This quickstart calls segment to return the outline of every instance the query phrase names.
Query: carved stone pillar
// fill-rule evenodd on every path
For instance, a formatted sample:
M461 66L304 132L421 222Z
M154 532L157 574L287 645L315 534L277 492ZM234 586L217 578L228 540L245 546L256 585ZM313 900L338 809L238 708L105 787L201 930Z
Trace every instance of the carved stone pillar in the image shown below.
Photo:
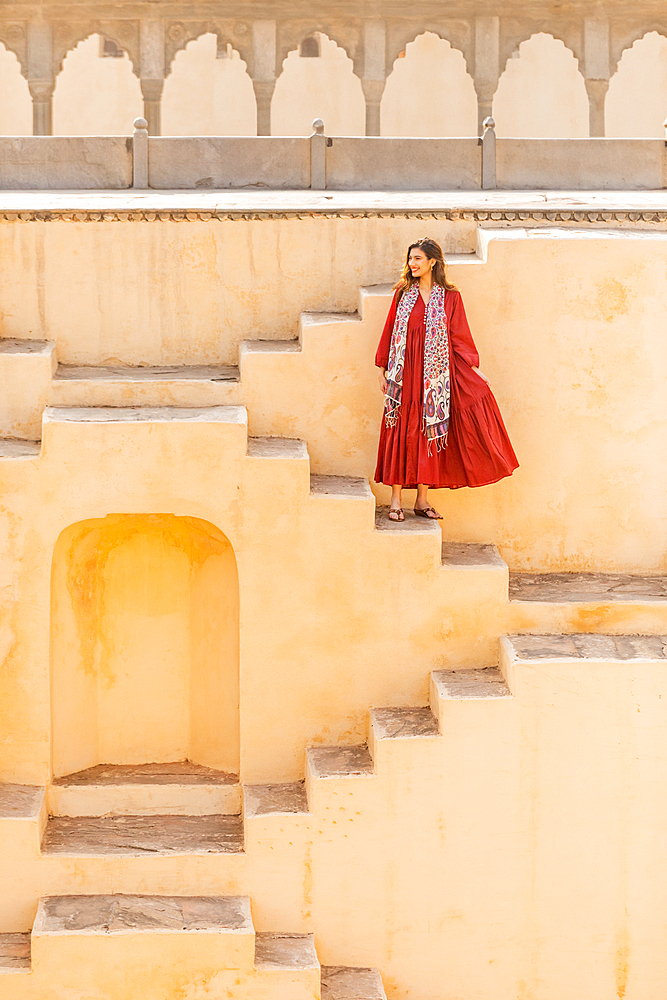
M142 20L140 26L140 81L144 104L144 117L148 123L148 134L157 136L161 134L161 101L165 75L165 42L163 22L155 20Z
M592 137L605 137L605 106L606 96L609 86L609 80L590 79L586 79L585 84L589 102L589 135Z
M252 75L257 107L257 135L266 136L271 135L271 104L276 82L276 22L272 20L258 20L253 22L253 58Z
M53 69L53 51L51 25L43 21L34 21L29 24L27 52L28 58L28 84L33 103L33 135L51 135L53 130L52 123L52 100L55 84Z
M493 109L493 100L498 84L500 72L500 39L499 16L480 16L475 18L475 61L474 82L478 104L478 135L482 135L485 118L492 117Z
M366 135L378 137L381 133L381 102L386 83L386 23L381 20L369 20L364 22L363 41L363 70L362 87L366 103Z
M605 133L605 101L610 79L610 30L608 20L602 17L587 18L584 23L584 66L585 84L589 100L589 133L591 137L603 137Z
M141 79L140 83L144 102L144 117L148 124L148 134L154 136L159 136L161 133L161 100L164 84L164 80L157 79Z
M366 136L379 136L381 133L381 103L386 81L377 81L365 79L361 81L366 104Z
M53 134L52 98L55 86L55 81L29 80L28 84L33 104L33 135L49 136Z

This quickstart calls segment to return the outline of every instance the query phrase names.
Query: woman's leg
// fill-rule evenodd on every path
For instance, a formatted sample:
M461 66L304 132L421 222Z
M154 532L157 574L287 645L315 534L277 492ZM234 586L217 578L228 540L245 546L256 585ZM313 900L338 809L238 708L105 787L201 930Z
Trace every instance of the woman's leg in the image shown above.
M399 521L405 520L401 507L401 503L402 485L392 485L392 492L389 516L390 520Z
M428 499L428 485L417 485L417 496L414 509L417 511L428 511L426 516L432 519L442 519L440 514L432 507Z

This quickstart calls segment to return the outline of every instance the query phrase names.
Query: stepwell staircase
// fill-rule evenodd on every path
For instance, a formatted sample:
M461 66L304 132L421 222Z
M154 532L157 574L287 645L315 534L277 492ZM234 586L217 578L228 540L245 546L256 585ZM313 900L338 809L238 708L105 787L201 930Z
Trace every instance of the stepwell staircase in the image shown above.
M302 742L241 783L239 775L183 761L138 765L95 765L40 785L0 784L0 859L12 858L11 871L0 875L0 1000L42 1000L64 996L97 1000L236 997L240 1000L377 1000L403 994L418 966L426 984L435 981L433 934L445 954L456 947L460 924L480 922L480 947L499 959L516 946L511 921L523 872L518 840L527 779L525 733L554 694L554 677L569 683L587 669L588 696L601 696L605 674L627 684L622 667L636 662L651 678L667 666L667 578L608 574L511 574L495 546L442 543L439 525L408 515L403 524L390 523L364 478L347 474L361 456L348 452L328 475L322 463L336 442L321 434L312 460L308 430L312 401L289 397L290 365L320 368L330 325L377 321L372 290L362 294L361 317L302 317L300 341L247 343L241 347L239 364L134 369L58 364L54 344L18 340L0 342L0 383L7 388L0 413L0 473L12 491L25 479L36 495L47 495L52 465L74 445L82 450L85 475L108 474L110 496L122 480L122 464L108 455L148 447L150 430L169 422L179 439L179 458L201 447L201 462L213 462L222 445L243 498L253 495L257 463L273 463L268 474L280 497L277 525L285 508L302 533L317 538L332 583L340 534L354 535L358 565L373 564L388 576L400 565L399 589L380 597L378 614L389 617L417 590L418 600L405 614L415 625L394 655L411 660L389 680L378 670L348 696L349 716L334 722L328 715L314 741L305 722ZM423 902L418 921L399 935L402 950L387 947L386 912L399 910L401 897ZM572 775L558 766L558 754L588 752L574 740L572 748L537 745L538 765L554 767L554 796L567 799ZM495 817L494 853L474 856L488 833L480 827L479 802ZM484 922L488 884L502 896L489 927ZM481 986L451 982L452 997ZM436 636L439 651L418 645L425 634ZM445 892L448 919L433 916ZM150 488L149 479L136 485L137 503ZM458 641L456 632L480 636L473 644ZM73 469L68 486L76 494L80 475ZM419 934L430 938L430 952L420 951ZM316 572L295 562L292 573Z

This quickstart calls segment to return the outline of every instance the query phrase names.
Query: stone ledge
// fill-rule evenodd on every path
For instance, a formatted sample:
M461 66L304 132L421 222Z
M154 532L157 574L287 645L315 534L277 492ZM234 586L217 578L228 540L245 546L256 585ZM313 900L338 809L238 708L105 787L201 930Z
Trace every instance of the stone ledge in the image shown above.
M612 635L575 633L567 635L512 635L501 640L504 644L508 644L515 659L523 660L552 659L571 659L582 660L618 661L638 659L667 661L667 635Z
M93 933L102 934L114 934L163 931L198 932L204 931L254 933L248 896L167 896L118 894L114 895L69 895L44 897L40 901L33 933L40 935Z

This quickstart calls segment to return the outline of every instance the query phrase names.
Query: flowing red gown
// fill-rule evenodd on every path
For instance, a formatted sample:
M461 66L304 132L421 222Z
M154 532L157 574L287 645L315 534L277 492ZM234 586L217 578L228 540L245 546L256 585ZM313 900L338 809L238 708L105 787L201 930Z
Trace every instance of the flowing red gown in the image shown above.
M435 488L477 487L494 483L512 474L519 464L506 431L497 403L489 386L472 368L479 366L479 356L470 332L460 292L456 290L446 290L445 309L449 334L451 399L450 404L450 423L446 448L439 451L432 446L430 455L422 429L423 387L423 366L425 339L425 303L419 294L408 321L401 407L397 424L388 428L383 417L381 426L375 482L415 489L419 483ZM388 366L390 343L396 314L395 294L376 353L375 364L384 370Z

